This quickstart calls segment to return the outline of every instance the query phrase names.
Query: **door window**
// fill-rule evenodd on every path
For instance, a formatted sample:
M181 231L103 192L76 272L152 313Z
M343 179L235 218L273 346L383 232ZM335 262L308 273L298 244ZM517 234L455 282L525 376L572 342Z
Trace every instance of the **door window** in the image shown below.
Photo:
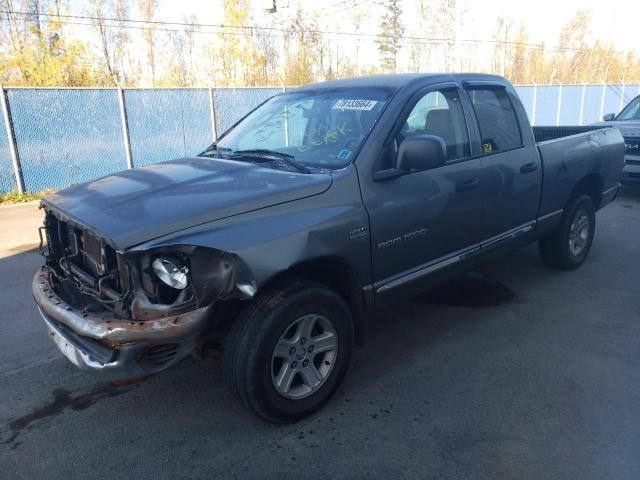
M456 160L470 156L470 147L468 133L466 126L464 114L457 91L453 89L431 91L420 98L412 109L405 122L398 139L398 145L405 139L415 135L434 135L442 138L447 146L448 160Z
M522 147L522 137L513 105L505 89L488 89L478 88L468 91L478 120L481 137L482 149L485 155Z

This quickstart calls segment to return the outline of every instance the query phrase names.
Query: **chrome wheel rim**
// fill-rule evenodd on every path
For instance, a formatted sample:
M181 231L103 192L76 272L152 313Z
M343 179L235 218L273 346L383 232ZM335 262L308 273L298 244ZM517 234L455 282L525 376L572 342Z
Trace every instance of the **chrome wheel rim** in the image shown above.
M288 327L275 345L272 357L271 372L273 385L278 393L285 398L294 399L301 399L311 395L321 388L330 375L334 366L338 350L338 339L337 334L331 322L327 317L317 314L307 314L297 319Z
M578 210L570 227L569 238L569 249L573 256L580 256L584 251L586 249L591 231L591 227L589 217L585 210Z

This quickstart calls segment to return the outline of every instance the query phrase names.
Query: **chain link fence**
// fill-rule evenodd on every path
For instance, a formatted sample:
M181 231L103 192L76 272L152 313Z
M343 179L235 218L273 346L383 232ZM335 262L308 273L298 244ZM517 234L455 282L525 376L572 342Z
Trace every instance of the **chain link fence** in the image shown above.
M157 90L141 89L139 90L125 90L124 95L127 115L132 161L135 166L143 166L197 154L213 142L209 96L208 89L167 89Z
M2 132L0 132L0 193L12 191L17 189L16 178L13 170L8 139L6 134L7 128L3 116L0 120L0 127L2 127Z
M198 153L236 122L257 105L283 90L277 88L161 89L124 89L8 88L0 98L4 100L10 129L1 119L0 146L0 192L19 190L37 192L47 189L58 189L126 169L128 165L127 139L130 146L130 162L136 168ZM640 92L640 85L596 85L528 86L515 86L533 125L586 125L601 120L604 114L617 112ZM11 143L8 135L14 135L20 174L17 179L12 163Z
M640 93L640 85L560 85L544 86L522 85L515 88L523 103L533 125L586 125L601 121L604 115L608 113L617 113L628 103Z
M71 184L90 180L126 168L125 156L120 131L120 116L116 90L92 89L10 89L7 93L16 145L26 192L36 192L48 189L59 189Z

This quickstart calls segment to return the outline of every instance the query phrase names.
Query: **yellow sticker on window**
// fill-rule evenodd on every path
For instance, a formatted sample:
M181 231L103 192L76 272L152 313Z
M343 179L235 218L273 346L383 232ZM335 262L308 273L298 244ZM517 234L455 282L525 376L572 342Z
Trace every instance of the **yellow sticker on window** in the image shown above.
M483 149L484 153L490 153L494 150L493 149L492 143L487 143L483 144Z

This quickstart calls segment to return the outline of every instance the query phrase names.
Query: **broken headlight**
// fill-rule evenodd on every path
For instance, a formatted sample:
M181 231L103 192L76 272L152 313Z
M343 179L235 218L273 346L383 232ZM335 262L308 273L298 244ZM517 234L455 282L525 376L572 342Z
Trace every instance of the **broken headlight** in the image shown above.
M177 289L182 290L186 288L189 282L188 276L189 272L188 268L184 263L177 259L172 257L160 257L153 260L152 265L153 270L156 275L162 282L171 287Z

